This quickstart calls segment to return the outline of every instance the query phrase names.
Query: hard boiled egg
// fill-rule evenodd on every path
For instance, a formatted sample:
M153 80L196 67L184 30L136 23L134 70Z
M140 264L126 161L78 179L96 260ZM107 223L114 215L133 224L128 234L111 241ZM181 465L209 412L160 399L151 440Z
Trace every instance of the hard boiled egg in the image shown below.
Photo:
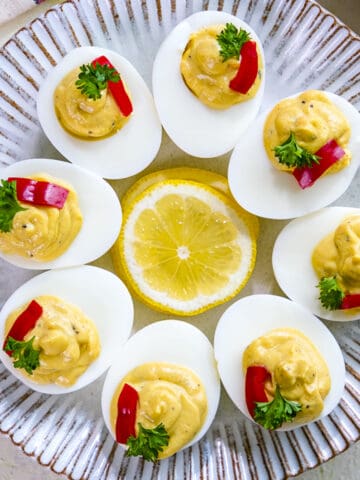
M237 202L248 211L262 217L276 219L284 219L297 217L309 213L325 206L336 200L349 186L360 164L360 139L359 135L360 123L360 115L354 107L343 98L330 92L324 92L329 99L343 112L351 127L351 135L348 148L352 153L352 158L349 166L336 173L321 176L311 187L301 190L293 175L280 171L273 166L266 153L263 142L263 129L265 121L272 108L258 116L247 131L240 139L233 152L229 163L228 178L230 189Z
M161 126L150 91L140 75L128 60L113 51L97 47L80 47L71 51L51 70L40 88L37 100L37 110L40 123L46 135L51 142L69 161L109 179L117 179L131 176L145 169L155 158L161 143ZM129 92L134 111L125 125L112 136L99 140L83 140L72 135L63 128L56 115L54 107L54 91L61 80L72 70L83 65L88 64L100 56L106 56L120 75Z
M220 392L220 383L216 367L212 346L206 336L195 327L185 322L176 320L163 320L145 327L130 338L123 347L119 349L114 363L107 374L102 393L102 409L105 422L111 434L116 439L114 429L110 419L111 402L116 391L122 380L132 369L143 364L151 362L166 362L187 368L193 371L202 382L205 389L208 406L206 417L200 430L186 447L195 443L206 433L214 418L218 407Z
M346 321L360 319L360 309L340 310L328 310L322 307L319 297L319 288L315 287L319 284L319 279L312 265L312 254L314 249L321 240L336 229L341 222L347 217L360 214L360 209L347 207L327 207L304 217L293 220L283 228L275 241L272 258L272 262L275 276L280 287L288 297L307 308L316 315L329 320L340 321Z
M265 81L264 68L262 68L262 77L259 89L255 96L251 99L235 105L225 110L216 110L205 105L189 90L182 77L180 70L180 64L183 52L189 40L190 35L206 27L231 23L237 27L245 29L257 43L264 64L264 55L260 41L256 34L251 27L237 17L224 12L208 11L195 13L178 24L163 42L156 56L153 67L153 90L154 98L159 115L164 128L172 140L183 150L192 156L207 158L218 156L231 150L241 135L254 119L261 104Z
M95 325L100 338L100 354L97 358L78 379L75 384L69 387L63 387L53 384L39 384L32 381L29 377L22 374L21 370L13 366L13 361L1 347L0 358L8 370L30 388L43 393L52 394L59 394L68 393L84 387L95 380L104 373L114 360L121 345L128 339L133 323L133 304L130 294L122 282L112 273L103 269L92 266L81 266L60 270L55 270L42 273L32 278L15 291L5 303L0 313L0 328L1 346L5 338L5 323L8 316L11 312L29 302L36 297L45 295L50 296L55 296L79 308Z
M218 363L218 367L221 380L228 394L234 403L246 417L253 421L246 406L245 389L245 377L242 367L242 361L244 350L252 341L276 328L293 328L298 330L311 340L323 357L329 369L331 381L331 388L324 400L324 407L319 418L326 416L336 407L343 393L345 378L345 371L344 362L340 348L333 336L323 323L302 306L287 299L277 296L260 294L246 297L239 300L228 308L219 320L215 333L214 342L215 357ZM291 430L301 425L289 423L278 430Z
M83 220L81 229L67 250L60 256L52 261L40 262L28 257L7 254L0 252L0 256L10 263L23 268L36 269L62 268L87 263L94 260L104 254L114 243L119 233L122 219L122 212L119 200L111 186L100 177L80 167L61 161L49 159L30 159L15 163L1 170L0 176L3 180L12 177L24 177L44 173L63 181L72 186L76 193Z

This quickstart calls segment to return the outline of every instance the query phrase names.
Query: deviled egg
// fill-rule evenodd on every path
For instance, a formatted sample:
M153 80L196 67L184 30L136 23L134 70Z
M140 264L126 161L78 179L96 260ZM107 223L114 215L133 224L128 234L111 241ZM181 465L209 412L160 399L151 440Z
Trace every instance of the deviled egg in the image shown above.
M2 218L12 216L6 229L1 221L0 244L0 256L10 263L23 268L40 269L59 268L83 264L94 260L106 252L116 240L122 222L122 211L117 195L108 183L98 176L80 167L61 161L49 159L30 159L15 163L1 170L1 178L9 184L8 179L18 179L13 193L18 197L17 183L26 183L22 193L27 195L24 201L11 200L19 206L10 210L4 202L0 208ZM45 204L38 204L38 195L31 179L50 180L51 194L52 198L56 186L66 186L69 193L62 208L48 206L49 190L44 194L44 183L40 183L40 203L45 199ZM29 195L35 198L35 204L28 203Z
M229 185L232 193L239 204L250 212L265 218L284 219L297 217L319 209L336 200L349 186L358 168L360 160L360 139L358 135L360 124L360 115L350 103L336 94L311 90L286 98L258 117L237 144L231 156L228 172ZM261 195L255 193L261 184ZM296 166L300 157L303 166Z
M37 100L37 110L40 123L49 140L69 161L92 171L106 178L124 178L136 174L148 166L156 156L161 142L161 126L150 91L140 75L128 60L113 51L97 47L80 47L69 52L50 72L40 88Z
M342 321L356 320L360 318L360 302L358 308L349 308L349 305L341 305L343 301L348 302L357 295L360 301L360 269L359 256L360 232L360 209L348 207L328 207L303 217L293 220L283 228L275 241L272 258L274 273L280 287L288 297L307 308L316 315L329 320ZM339 305L334 304L339 296Z
M228 13L215 11L208 11L195 13L178 24L163 42L156 56L153 67L153 90L155 103L162 123L170 138L184 151L194 156L208 158L224 154L233 148L240 136L254 119L261 104L265 84L264 55L260 40L250 26L238 18ZM248 85L234 85L235 80L249 81Z
M341 350L333 336L324 324L303 307L287 299L271 295L253 295L241 299L228 308L219 320L215 333L214 348L220 376L228 395L245 416L254 421L253 404L265 418L254 416L265 428L281 430L290 430L325 416L331 412L339 402L343 392L345 379L345 368ZM286 417L282 416L283 412L290 413ZM279 399L282 406L277 410ZM271 412L268 408L273 400Z
M133 305L131 297L123 283L110 272L91 265L45 272L29 280L14 292L5 303L0 313L0 322L1 344L0 357L6 368L26 385L36 391L51 394L61 394L77 390L96 380L111 365L119 349L129 336L133 321Z
M155 461L172 455L178 451L194 444L206 433L214 418L219 403L220 387L212 346L203 333L195 327L185 322L174 320L163 320L145 327L130 338L118 352L115 362L107 374L102 393L102 410L106 425L114 439L127 448L127 455L141 455L146 459ZM136 448L137 439L147 441L150 435L154 435L161 441L159 450L155 452Z

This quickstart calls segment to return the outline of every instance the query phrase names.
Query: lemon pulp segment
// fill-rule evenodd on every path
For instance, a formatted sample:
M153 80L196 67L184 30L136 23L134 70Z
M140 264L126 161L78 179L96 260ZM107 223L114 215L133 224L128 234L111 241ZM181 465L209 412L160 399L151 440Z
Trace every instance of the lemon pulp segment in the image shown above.
M120 254L127 277L136 293L147 303L161 310L182 315L192 315L225 301L233 296L243 287L252 271L255 260L255 243L253 231L229 198L212 188L202 184L184 180L169 180L154 184L137 197L133 203L124 212L124 222L120 237Z

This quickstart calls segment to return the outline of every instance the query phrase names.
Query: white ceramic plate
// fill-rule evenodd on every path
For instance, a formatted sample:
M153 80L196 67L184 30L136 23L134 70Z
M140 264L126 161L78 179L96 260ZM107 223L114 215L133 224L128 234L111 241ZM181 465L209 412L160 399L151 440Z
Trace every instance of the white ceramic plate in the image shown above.
M18 32L0 52L0 160L4 165L29 157L61 158L41 131L36 115L36 94L48 71L71 49L78 46L94 45L112 49L131 60L150 87L152 63L158 47L171 28L187 16L202 9L219 9L236 15L247 22L258 34L264 47L267 66L267 76L262 111L279 99L310 87L328 90L343 96L359 109L360 105L359 70L359 38L311 0L189 0L185 1L155 0L67 0ZM340 343L347 367L345 392L340 404L331 415L305 428L290 432L269 433L255 426L239 413L224 392L215 422L204 438L198 443L169 459L154 465L124 456L121 449L114 443L103 422L99 405L102 379L81 391L62 396L62 400L30 391L0 366L0 430L8 435L29 455L36 457L39 462L72 479L96 480L165 478L206 479L267 479L280 480L316 466L343 451L360 438L360 393L359 389L360 357L359 352L360 334L358 322L330 323L329 327ZM282 294L272 273L271 254L274 241L284 221L262 220L256 269L249 282L238 297L259 293ZM165 135L157 158L144 173L180 165L210 168L206 159L195 159L182 153ZM22 283L32 275L31 271L20 270L0 260L0 294L2 303ZM218 320L229 304L225 304L206 313L187 320L203 330L211 341ZM165 317L135 301L135 329ZM360 177L358 172L346 193L337 201L337 205L350 206L359 205ZM229 155L211 160L211 169L226 175ZM138 177L110 182L121 196ZM112 266L108 255L95 263L111 270Z

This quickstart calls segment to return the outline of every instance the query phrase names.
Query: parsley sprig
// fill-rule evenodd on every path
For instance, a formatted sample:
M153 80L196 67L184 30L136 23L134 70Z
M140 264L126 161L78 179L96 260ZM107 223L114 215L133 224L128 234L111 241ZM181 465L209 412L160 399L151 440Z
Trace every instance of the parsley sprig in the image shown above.
M233 57L239 59L241 49L244 43L250 40L250 34L246 31L242 29L238 29L235 25L231 23L227 23L224 29L220 33L217 37L217 41L220 47L220 55L223 61L225 61Z
M299 145L296 140L293 132L291 132L290 135L286 141L280 145L274 148L275 155L278 159L279 163L284 164L289 167L311 167L315 163L319 163L320 158L316 155L311 153Z
M128 448L126 452L126 456L142 456L146 460L154 462L158 459L158 455L169 442L169 436L163 424L161 423L153 429L147 429L143 427L141 423L138 423L138 437L130 436L127 441Z
M345 294L339 285L335 277L323 277L317 286L320 290L320 294L319 298L322 305L325 309L330 310L334 310L339 309L345 296Z
M19 341L9 336L4 347L5 351L11 352L11 355L15 360L13 364L15 368L24 368L27 373L31 375L36 368L40 365L39 357L40 351L33 348L34 337L27 341Z
M25 210L19 203L17 199L16 190L16 181L1 180L0 193L0 231L5 232L10 232L12 228L13 220L17 212Z
M102 90L104 90L107 86L107 82L109 81L117 83L121 78L114 68L112 68L107 65L101 65L97 62L96 65L88 64L80 66L80 72L76 81L75 84L82 94L93 100L100 99Z
M256 402L254 420L265 428L272 430L280 427L285 422L289 422L293 420L297 413L301 411L302 407L300 403L294 401L290 401L286 399L281 395L279 387L276 385L275 395L272 401L268 402Z

